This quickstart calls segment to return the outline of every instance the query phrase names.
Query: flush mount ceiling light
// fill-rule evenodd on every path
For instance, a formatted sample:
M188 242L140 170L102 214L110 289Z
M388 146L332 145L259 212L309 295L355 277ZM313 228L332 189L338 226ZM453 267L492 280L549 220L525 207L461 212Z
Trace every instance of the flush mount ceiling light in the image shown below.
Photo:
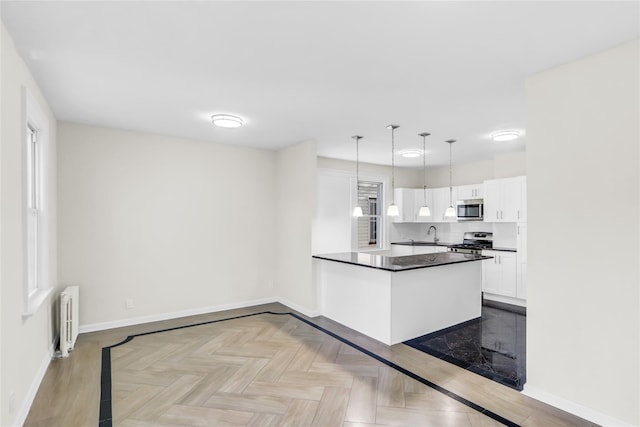
M356 140L356 153L357 157L356 168L356 206L354 207L352 217L362 217L363 213L362 208L358 205L359 199L359 140L363 138L362 136L356 135L351 137Z
M520 132L512 130L508 130L506 131L500 131L492 134L491 136L492 140L498 142L509 141L517 139L520 135Z
M420 157L422 153L421 152L420 150L410 149L406 149L408 150L404 150L400 151L400 155L405 158L413 158Z
M395 129L399 127L398 125L389 125L385 128L391 130L391 149L392 171L392 191L391 193L392 197L392 201L387 210L387 215L392 217L399 216L399 210L398 206L394 203L395 183L395 176L394 172L395 168L394 155L395 151L394 136Z
M243 125L243 119L239 117L227 114L216 114L211 116L212 123L218 127L229 128L235 128L239 127Z
M430 208L428 207L426 193L426 187L427 189L426 182L426 137L431 134L424 132L419 134L423 139L423 190L424 204L420 207L418 215L424 217L431 216Z

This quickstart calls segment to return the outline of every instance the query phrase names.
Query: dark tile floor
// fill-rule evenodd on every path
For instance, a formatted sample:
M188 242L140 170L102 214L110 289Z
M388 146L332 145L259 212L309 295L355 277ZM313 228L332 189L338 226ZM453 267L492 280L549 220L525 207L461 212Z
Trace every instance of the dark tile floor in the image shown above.
M481 318L476 319L407 341L405 344L503 384L521 391L526 380L526 316L525 309L504 304L486 302L483 306Z

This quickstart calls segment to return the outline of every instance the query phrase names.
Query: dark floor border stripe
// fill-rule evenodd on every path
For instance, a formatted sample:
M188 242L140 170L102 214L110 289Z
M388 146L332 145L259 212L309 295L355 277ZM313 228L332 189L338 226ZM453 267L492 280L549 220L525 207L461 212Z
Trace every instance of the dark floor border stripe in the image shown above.
M431 388L486 416L504 425L511 427L520 427L519 425L428 380L336 334L294 313L286 312L282 313L267 311L203 322L130 335L122 341L116 344L102 348L101 379L101 393L99 427L112 427L111 371L111 349L125 344L137 337L215 323L265 314L280 315L289 315L357 350Z

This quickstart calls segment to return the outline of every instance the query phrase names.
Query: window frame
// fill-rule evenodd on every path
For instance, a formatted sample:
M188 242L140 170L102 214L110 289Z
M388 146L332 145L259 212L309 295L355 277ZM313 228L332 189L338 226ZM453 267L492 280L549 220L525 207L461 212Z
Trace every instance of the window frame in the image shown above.
M27 88L23 86L22 95L23 113L21 143L22 151L23 235L23 298L24 302L23 317L29 317L36 313L53 290L50 281L49 246L49 232L48 187L45 179L48 175L49 155L49 121L39 104ZM29 256L33 250L34 260ZM35 240L31 237L31 233L35 233ZM35 141L32 140L31 135L35 136ZM30 279L35 275L34 282ZM35 216L35 222L31 219Z

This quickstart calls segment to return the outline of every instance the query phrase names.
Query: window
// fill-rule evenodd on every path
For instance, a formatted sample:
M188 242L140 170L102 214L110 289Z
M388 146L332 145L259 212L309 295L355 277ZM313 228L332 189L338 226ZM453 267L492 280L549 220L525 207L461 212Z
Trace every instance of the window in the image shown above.
M27 197L26 221L27 233L27 293L30 298L38 290L40 281L38 267L40 263L38 254L41 244L39 223L41 222L41 187L40 179L42 175L41 166L41 151L37 133L33 128L31 124L27 124L26 135L26 175Z
M24 298L25 304L24 315L29 316L35 313L51 291L51 286L49 282L49 264L48 255L49 251L47 234L48 226L46 169L48 156L48 119L27 89L23 88L24 121L23 148L23 193L25 221L25 246L24 261L25 265L24 292Z
M360 181L358 188L358 205L363 209L363 216L358 219L357 240L358 238L358 248L373 249L380 248L382 244L381 235L381 225L382 223L381 210L382 190L382 184L378 182Z

